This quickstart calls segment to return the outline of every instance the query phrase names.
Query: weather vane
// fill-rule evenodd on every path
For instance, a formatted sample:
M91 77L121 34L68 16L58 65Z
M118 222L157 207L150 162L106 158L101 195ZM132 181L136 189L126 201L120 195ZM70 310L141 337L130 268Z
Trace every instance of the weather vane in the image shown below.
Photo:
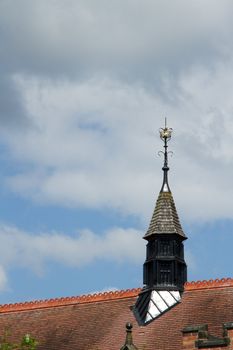
M164 164L162 169L164 172L163 184L162 187L161 192L170 192L170 189L168 183L168 176L167 174L169 170L168 163L168 154L173 154L172 150L168 152L167 150L168 146L167 143L171 138L171 136L173 129L167 127L167 121L165 116L165 126L164 128L160 128L159 132L160 134L160 138L164 143L164 151L159 151L159 155L163 154L164 156Z
M160 135L161 141L162 139L165 143L171 139L171 134L173 130L172 128L168 128L167 125L167 120L165 116L165 126L164 128L160 128Z

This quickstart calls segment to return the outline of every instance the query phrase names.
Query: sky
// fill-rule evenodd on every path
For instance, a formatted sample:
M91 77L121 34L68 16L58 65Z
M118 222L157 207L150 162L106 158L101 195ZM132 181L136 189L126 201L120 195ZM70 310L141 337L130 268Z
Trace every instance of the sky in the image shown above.
M173 154L169 161L169 180L182 226L189 239L185 243L185 254L188 267L188 280L196 280L232 277L233 213L233 30L233 4L231 0L132 0L16 0L0 0L0 303L5 303L68 296L138 287L142 286L142 266L145 259L146 242L142 238L147 229L162 182L162 160L157 153L163 148L158 129L163 126L165 117L173 132L169 147Z

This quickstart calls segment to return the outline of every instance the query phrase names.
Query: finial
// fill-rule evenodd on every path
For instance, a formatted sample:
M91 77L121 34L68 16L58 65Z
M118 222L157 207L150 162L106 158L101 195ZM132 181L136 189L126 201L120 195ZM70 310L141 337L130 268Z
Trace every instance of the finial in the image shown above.
M138 350L137 348L133 343L132 335L132 331L133 325L129 322L127 322L126 325L126 338L124 346L120 349L123 350Z
M125 344L130 345L132 344L132 329L133 327L131 323L129 322L127 322L126 325L126 339Z
M171 134L173 129L172 128L168 128L167 125L167 119L165 116L165 126L164 128L160 128L160 137L162 141L163 139L164 143L165 143L171 139Z
M170 192L170 190L168 182L168 174L167 174L169 170L168 163L168 153L173 153L167 151L168 145L167 147L167 142L171 139L172 129L167 127L167 121L165 116L165 126L164 128L160 128L159 133L160 131L160 137L161 139L164 143L164 151L160 151L159 154L161 154L161 152L164 156L164 164L162 169L164 172L163 182L161 190L161 192Z

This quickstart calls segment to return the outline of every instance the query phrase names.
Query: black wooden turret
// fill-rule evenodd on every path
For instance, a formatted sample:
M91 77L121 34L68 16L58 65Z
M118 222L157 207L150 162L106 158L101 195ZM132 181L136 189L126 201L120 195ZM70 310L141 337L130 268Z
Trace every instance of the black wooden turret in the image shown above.
M143 268L143 282L144 286L134 307L134 311L139 323L144 324L159 316L165 311L179 302L184 288L184 285L187 280L187 269L184 257L184 250L183 241L187 238L184 233L180 223L171 191L168 182L168 159L167 142L170 141L172 129L167 128L165 120L165 128L160 129L160 137L164 143L164 152L162 152L164 156L163 175L163 184L157 200L150 224L148 230L143 238L148 241L147 246L146 259ZM161 307L161 302L164 302L167 306ZM175 299L173 303L171 297Z

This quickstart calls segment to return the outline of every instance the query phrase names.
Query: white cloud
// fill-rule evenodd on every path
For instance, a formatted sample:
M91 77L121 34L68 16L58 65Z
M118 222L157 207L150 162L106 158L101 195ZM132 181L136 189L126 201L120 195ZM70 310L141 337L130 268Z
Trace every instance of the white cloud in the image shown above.
M134 214L148 221L161 181L160 161L153 161L153 154L162 147L155 134L156 130L163 122L163 116L167 115L170 125L176 130L171 146L177 155L171 161L172 175L171 184L178 207L186 219L197 219L232 218L232 195L229 186L232 177L233 141L232 102L231 93L233 86L232 51L232 2L227 0L220 2L211 0L187 2L183 0L177 0L172 3L165 1L136 1L132 7L132 1L101 2L96 5L91 1L41 1L35 4L27 0L20 0L21 6L15 11L14 1L2 2L0 6L0 21L5 29L1 34L7 58L2 57L5 75L12 78L15 90L9 101L21 100L23 107L19 114L25 114L29 127L12 127L2 130L1 139L9 147L11 159L27 166L6 179L11 189L35 201L75 207L94 208L114 208L125 214ZM12 119L23 121L18 116L18 105L11 110Z
M175 192L175 199L185 219L200 219L205 220L232 217L232 198L230 185L232 174L233 150L233 125L232 118L233 104L230 92L233 88L233 76L232 61L216 65L215 69L197 66L182 74L176 82L167 78L162 87L167 97L174 87L173 100L168 100L139 86L128 85L110 78L94 79L81 83L65 81L56 82L18 75L14 79L21 93L32 127L22 131L5 134L5 139L15 159L31 166L7 179L8 184L12 190L36 201L76 207L93 208L111 208L119 210L124 214L135 214L148 221L162 180L162 159L153 160L153 154L163 147L155 129L163 123L162 115L168 115L169 124L175 129L174 137L170 143L171 149L175 150L175 156L170 161L172 170L170 183Z
M1 251L0 258L0 290L6 283L6 278L4 271L1 267L8 268L16 266L33 270L37 274L43 273L45 264L49 262L54 262L68 266L79 267L92 263L97 260L101 260L112 261L120 263L127 261L135 263L141 263L144 255L144 247L142 243L142 233L134 229L127 229L115 228L110 230L101 236L94 233L86 229L73 237L59 233L32 234L28 232L25 232L13 227L1 225L0 230Z
M171 1L154 1L148 0L142 1L121 0L109 2L105 0L96 2L84 0L65 0L31 2L30 0L18 0L19 5L17 11L13 0L1 1L0 8L0 19L3 29L0 38L3 46L2 57L7 68L14 71L42 72L53 76L66 74L79 77L98 71L110 71L136 80L140 77L150 78L152 69L158 74L162 68L181 67L188 61L202 59L207 61L212 58L213 53L222 54L232 50L232 14L233 6L231 0L224 0L220 2L216 0L194 1L177 0Z
M188 272L195 273L197 273L200 267L198 263L198 257L194 255L190 249L185 248L185 260L188 267Z
M8 289L8 280L6 272L3 266L0 265L0 292L4 291Z
M118 288L109 286L110 287L106 287L98 291L95 291L89 293L91 294L96 294L108 292L115 292L119 290Z

